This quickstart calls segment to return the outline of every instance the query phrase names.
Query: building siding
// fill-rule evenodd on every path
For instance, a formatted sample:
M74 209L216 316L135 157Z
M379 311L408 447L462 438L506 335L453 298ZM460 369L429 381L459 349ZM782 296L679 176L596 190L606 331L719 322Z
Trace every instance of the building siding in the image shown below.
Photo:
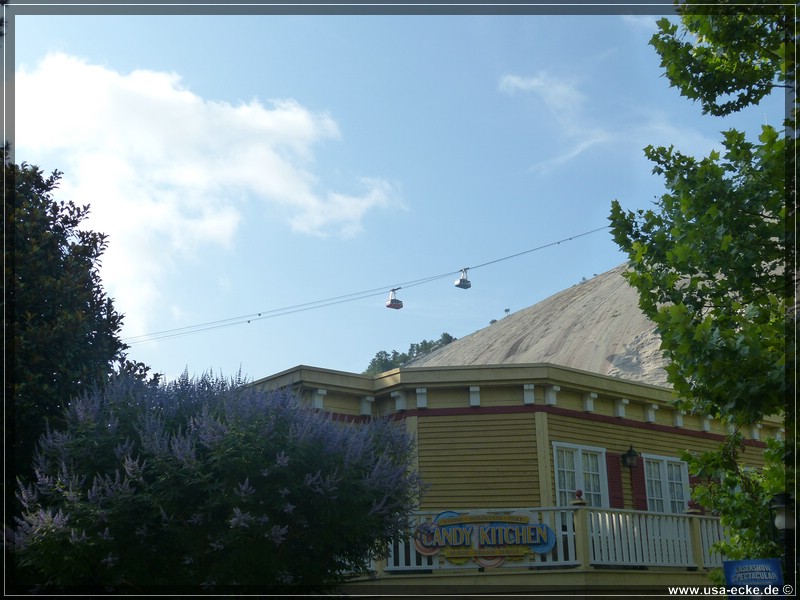
M617 460L632 445L637 452L680 459L683 451L701 452L718 449L720 440L713 436L704 437L682 435L677 428L674 433L621 424L602 423L579 416L572 417L559 414L548 414L548 429L551 442L561 442L606 448L606 461ZM642 505L642 497L644 492L641 488L643 475L637 471L623 468L620 477L623 508L646 509L646 502ZM760 467L764 464L763 449L755 446L747 446L742 456L743 462L749 466ZM549 468L550 485L555 493L555 479L554 466L551 461ZM615 504L619 503L619 498L612 498Z
M536 506L539 502L534 413L512 414L441 415L419 416L417 428L420 475L430 486L422 501L422 509L494 508Z

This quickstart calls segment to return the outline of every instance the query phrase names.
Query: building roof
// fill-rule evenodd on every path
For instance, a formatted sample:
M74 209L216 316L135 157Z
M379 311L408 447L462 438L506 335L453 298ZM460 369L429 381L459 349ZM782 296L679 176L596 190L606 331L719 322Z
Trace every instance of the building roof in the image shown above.
M563 366L658 386L669 387L664 367L667 363L660 349L660 339L655 331L655 326L642 312L638 304L638 294L622 275L626 268L625 264L564 290L532 306L509 315L485 328L455 341L411 363L411 367L488 365L497 364L546 363Z

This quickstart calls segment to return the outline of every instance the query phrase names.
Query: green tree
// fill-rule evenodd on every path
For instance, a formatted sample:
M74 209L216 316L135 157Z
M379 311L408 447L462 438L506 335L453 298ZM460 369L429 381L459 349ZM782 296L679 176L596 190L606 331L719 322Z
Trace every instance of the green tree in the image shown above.
M641 309L657 324L662 343L671 361L666 370L676 391L692 408L710 416L732 419L736 425L756 423L765 415L776 414L783 409L787 390L785 342L788 302L785 262L788 249L784 180L785 170L785 142L773 128L765 125L758 143L748 142L743 134L734 130L724 133L724 154L715 151L700 161L672 149L647 147L646 154L656 165L653 171L664 176L669 191L656 202L657 210L623 211L619 203L614 200L611 217L615 241L629 254L632 270L626 276L639 293Z
M796 41L793 36L794 24L790 7L765 6L756 4L729 6L725 1L707 4L695 3L686 9L682 3L676 3L680 16L680 25L663 18L658 23L658 31L650 41L661 57L661 65L672 86L677 87L683 96L701 103L703 113L718 116L727 115L758 102L778 88L793 91L796 75L794 68Z
M685 452L683 458L687 461L690 471L699 476L704 483L695 487L692 494L695 501L713 513L719 514L729 533L729 538L717 544L717 548L729 561L758 557L776 557L782 555L779 538L776 534L770 512L770 505L775 494L786 491L786 472L783 463L785 444L773 439L768 439L765 457L765 467L759 470L744 469L738 459L742 449L743 437L739 432L728 436L717 450L695 455ZM717 580L722 581L721 573L715 573Z
M775 534L767 507L770 494L795 487L793 472L780 484L785 466L793 465L794 430L789 420L789 449L778 443L767 452L767 467L761 475L748 474L738 466L738 456L743 450L740 428L781 412L795 395L785 366L795 367L795 349L792 342L796 330L794 253L795 185L794 145L796 108L795 24L787 7L732 7L716 5L686 8L679 4L680 25L663 18L651 42L661 57L666 76L682 95L700 102L704 113L725 116L757 102L776 89L788 91L792 104L783 127L764 125L755 141L735 129L723 132L722 149L697 160L673 148L647 146L644 153L654 164L653 172L664 177L666 191L651 210L625 211L616 199L612 204L610 219L615 242L629 255L630 269L626 276L639 293L641 310L656 323L669 364L667 371L682 408L728 421L734 430L718 451L687 458L694 473L708 477L708 483L695 488L695 498L719 513L736 541L722 548L732 557L775 555Z
M37 585L40 592L105 593L253 593L318 591L368 569L370 559L385 556L392 541L403 535L421 492L421 483L413 469L414 441L405 428L388 419L346 424L303 406L287 392L264 392L238 378L228 381L209 375L153 385L125 372L112 378L106 387L73 400L65 413L63 429L48 429L36 454L36 479L17 488L22 509L8 538L15 569L11 574L14 592L27 592Z
M28 469L36 441L44 431L46 419L58 420L70 399L91 386L102 385L116 363L123 360L126 347L119 338L122 318L103 289L98 271L100 258L107 246L107 236L81 228L90 208L52 198L62 173L55 171L47 178L38 167L10 162L6 146L4 163L6 205L4 239L7 335L11 350L7 373L8 411L13 437L14 469L20 474Z
M456 340L456 338L445 332L441 334L439 340L430 340L424 339L418 343L411 343L408 352L404 353L400 353L394 349L391 353L382 350L376 353L363 374L372 376L396 368L404 366L414 360L422 357Z

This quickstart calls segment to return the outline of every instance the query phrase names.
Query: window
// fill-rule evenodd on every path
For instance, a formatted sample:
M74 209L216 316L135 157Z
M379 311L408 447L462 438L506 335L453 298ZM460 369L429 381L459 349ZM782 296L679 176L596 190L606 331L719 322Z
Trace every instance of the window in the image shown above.
M676 514L682 514L686 511L689 498L688 469L685 462L672 458L648 455L643 455L648 510L652 512L664 512Z
M598 507L608 507L607 475L605 464L605 450L601 448L590 447L564 443L553 442L557 502L558 506L569 506L574 499L576 490L582 490L587 506Z

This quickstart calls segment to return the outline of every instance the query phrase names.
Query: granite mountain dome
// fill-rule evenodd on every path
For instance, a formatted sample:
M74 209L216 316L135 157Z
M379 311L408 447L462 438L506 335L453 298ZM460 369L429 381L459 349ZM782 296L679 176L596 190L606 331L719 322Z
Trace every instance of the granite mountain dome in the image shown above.
M568 288L534 305L501 319L487 327L457 340L407 365L413 367L537 363L549 363L653 385L669 387L664 367L667 363L660 349L660 339L655 330L655 325L642 312L638 305L638 294L622 275L627 266L623 264L607 272Z

